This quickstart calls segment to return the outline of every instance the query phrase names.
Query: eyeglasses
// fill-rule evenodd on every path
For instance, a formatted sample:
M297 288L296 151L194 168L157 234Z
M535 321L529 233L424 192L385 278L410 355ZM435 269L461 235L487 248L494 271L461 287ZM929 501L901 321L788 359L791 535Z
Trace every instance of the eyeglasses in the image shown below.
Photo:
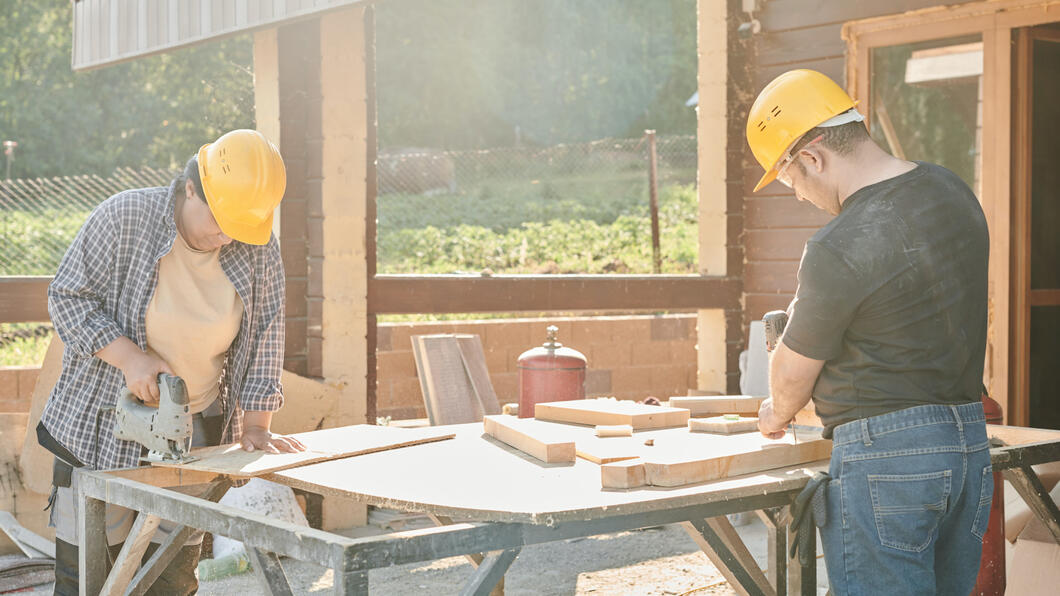
M793 145L787 156L784 157L777 171L776 179L788 188L792 188L792 183L791 179L787 174L787 170L793 162L799 151L823 139L823 135L820 135L802 146L796 147L800 141L797 140Z

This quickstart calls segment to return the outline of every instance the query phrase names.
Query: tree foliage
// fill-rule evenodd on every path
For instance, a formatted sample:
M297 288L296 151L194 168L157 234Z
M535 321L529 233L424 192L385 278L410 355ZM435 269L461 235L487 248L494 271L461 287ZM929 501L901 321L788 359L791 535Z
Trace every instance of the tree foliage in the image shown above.
M639 136L644 128L656 128L662 133L694 133L695 114L683 104L696 88L695 0L408 0L388 0L377 5L377 92L380 146L384 148L423 146L451 149L505 146L519 142L542 145L615 136ZM185 160L201 145L229 129L254 126L251 36L242 36L82 73L70 71L72 14L69 0L0 0L0 139L19 142L11 172L14 177L107 173L117 166L174 166Z
M201 145L231 128L254 127L251 39L245 36L77 74L71 71L72 15L69 0L0 0L0 138L18 141L11 177L44 176L109 172L119 166L168 166L181 164Z
M648 127L663 133L693 134L696 114L683 103L696 90L696 0L534 0L390 0L377 6L377 61L379 136L382 148L413 145L452 148L507 146L517 141L543 145L616 136L638 136Z

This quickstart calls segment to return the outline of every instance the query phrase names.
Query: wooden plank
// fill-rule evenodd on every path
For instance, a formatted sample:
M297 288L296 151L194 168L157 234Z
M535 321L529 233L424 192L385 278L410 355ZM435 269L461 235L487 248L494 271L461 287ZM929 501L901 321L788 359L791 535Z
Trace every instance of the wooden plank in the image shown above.
M443 429L404 429L367 425L356 425L291 435L306 445L308 451L296 453L268 453L261 451L247 452L236 444L192 450L192 455L200 459L186 463L162 462L152 462L152 465L221 474L237 478L248 478L323 461L333 460L453 438L454 434Z
M575 443L554 430L537 425L533 419L520 419L514 416L498 415L488 415L483 418L483 425L485 433L545 463L573 463L576 457Z
M794 297L794 294L782 293L748 293L745 297L745 313L749 320L759 320L768 312L774 310L783 310L787 308Z
M744 198L744 227L748 230L794 228L811 228L816 229L828 223L833 217L808 202L798 200L789 192L783 196L762 196L762 192Z
M745 230L744 241L745 253L747 261L800 261L806 241L810 239L817 230L816 228L788 228L786 229L756 230Z
M8 323L25 322L41 322L50 321L50 316L47 309L47 290L52 278L48 276L8 276L0 278L0 322Z
M37 442L36 429L51 392L59 377L62 369L63 342L54 334L47 349L37 381L32 394L30 414L19 460L23 484L31 491L42 494L48 494L51 489L54 456Z
M638 458L601 465L601 486L605 489L625 489L641 487L647 485L644 461Z
M841 35L842 22L833 22L792 30L764 30L751 38L755 49L756 64L763 65L790 64L825 58L840 57L844 55L846 47Z
M489 376L489 372L485 359L481 338L476 334L458 334L457 342L463 364L479 408L484 415L493 415L500 414L500 405Z
M377 275L369 280L368 299L368 312L376 314L553 311L657 309L736 308L739 300L737 284L732 280L720 277L703 276L639 275L498 275L487 277L460 275Z
M738 396L676 396L670 398L669 403L671 407L684 408L689 410L692 416L710 414L757 413L765 397Z
M831 455L832 441L818 438L801 441L797 445L791 437L786 436L776 441L763 440L768 442L752 450L707 456L670 455L661 457L651 456L645 460L645 469L648 485L664 487L673 487L730 477L827 459Z
M647 405L628 400L617 400L605 398L557 402L540 403L535 406L535 419L590 425L630 425L635 430L662 428L686 425L690 412L685 409Z
M489 379L481 344L477 335L461 334L436 334L432 335L416 335L412 337L413 351L428 417L433 425L457 424L480 421L485 414L497 414L501 410Z
M731 434L741 432L747 432L756 431L758 427L758 417L736 416L734 419L727 416L716 416L713 417L689 420L689 430L693 432L705 432L721 434Z
M764 262L746 262L744 268L744 283L745 291L749 293L775 294L779 293L786 294L794 294L797 288L797 276L799 261L766 261Z

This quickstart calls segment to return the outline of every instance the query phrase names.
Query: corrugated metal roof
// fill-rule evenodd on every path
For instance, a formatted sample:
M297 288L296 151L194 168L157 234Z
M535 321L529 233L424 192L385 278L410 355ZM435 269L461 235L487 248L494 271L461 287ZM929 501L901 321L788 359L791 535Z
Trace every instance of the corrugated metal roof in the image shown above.
M73 46L72 65L74 70L85 70L251 30L271 26L347 5L356 4L365 0L73 0Z

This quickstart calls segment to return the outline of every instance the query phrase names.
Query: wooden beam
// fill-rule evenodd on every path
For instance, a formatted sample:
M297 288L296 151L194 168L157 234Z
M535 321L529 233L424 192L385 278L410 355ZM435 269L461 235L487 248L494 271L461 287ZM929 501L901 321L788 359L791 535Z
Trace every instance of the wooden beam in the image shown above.
M33 322L42 322L50 320L47 305L47 290L52 278L48 276L12 276L8 277L0 277L0 323Z
M368 312L374 314L422 313L426 314L449 313L549 311L588 311L658 309L739 308L738 281L721 277L700 276L640 275L510 275L483 277L456 275L377 275L368 282Z

